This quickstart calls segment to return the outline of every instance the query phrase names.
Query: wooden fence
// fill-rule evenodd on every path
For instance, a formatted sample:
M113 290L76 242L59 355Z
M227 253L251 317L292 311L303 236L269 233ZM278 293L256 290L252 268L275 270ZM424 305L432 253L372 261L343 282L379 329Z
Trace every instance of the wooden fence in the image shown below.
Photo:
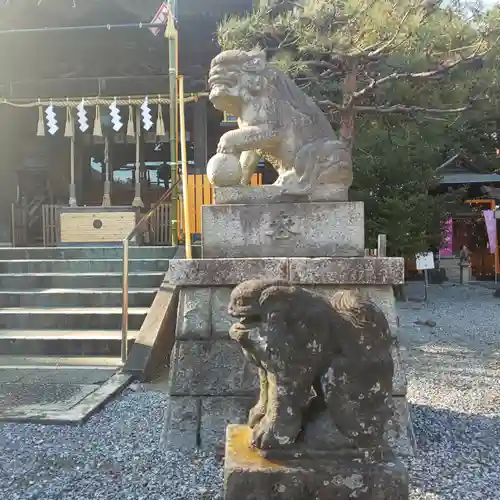
M52 247L57 245L57 223L56 219L57 205L42 205L42 217L43 239L43 243L44 247Z
M12 203L11 208L11 233L12 245L15 247L26 246L28 237L28 212L25 206L17 203Z
M191 206L190 215L191 231L195 236L201 235L202 229L202 205L210 205L214 203L214 192L213 187L210 183L207 176L203 174L194 174L188 176L188 195ZM184 213L182 203L182 199L178 199L178 206L179 221L178 230L178 235L179 239L183 239L184 232L183 227ZM262 173L252 175L251 186L255 186L262 185Z
M154 215L151 222L149 234L149 243L152 245L162 246L163 245L171 245L172 240L171 239L171 203L164 203L159 206L158 209Z
M202 206L213 204L214 200L214 191L205 174L193 174L188 177L189 200L192 208L190 212L192 230L195 238L201 236L202 226ZM159 207L149 224L149 230L143 243L151 245L171 245L172 238L171 229L171 203L163 203ZM42 205L42 214L43 245L49 247L57 245L57 205ZM26 224L24 211L16 209L13 205L12 223L16 245L24 244L25 236L23 228ZM178 230L179 238L183 240L183 215L182 196L178 201L178 213L179 221ZM251 181L251 186L262 185L262 174L255 174Z

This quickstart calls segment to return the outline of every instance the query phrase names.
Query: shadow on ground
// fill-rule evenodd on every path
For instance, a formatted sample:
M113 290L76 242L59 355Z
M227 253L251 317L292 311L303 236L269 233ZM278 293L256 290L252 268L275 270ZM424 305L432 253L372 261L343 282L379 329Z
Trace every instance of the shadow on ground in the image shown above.
M455 498L470 498L466 493L471 483L475 485L474 498L494 500L500 487L500 479L498 472L500 465L499 443L500 439L500 415L482 415L461 413L446 409L413 404L411 410L417 445L417 455L406 461L409 469L413 494L425 495L416 498L442 499Z

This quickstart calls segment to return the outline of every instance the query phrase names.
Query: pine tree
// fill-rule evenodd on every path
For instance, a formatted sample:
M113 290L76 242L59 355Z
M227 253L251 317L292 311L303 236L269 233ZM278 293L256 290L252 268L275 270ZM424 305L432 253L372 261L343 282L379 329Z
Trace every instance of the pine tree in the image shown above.
M439 2L407 0L275 0L271 6L263 6L243 16L228 18L219 26L218 39L222 49L252 49L258 46L266 50L271 61L289 73L295 80L328 114L340 137L352 150L355 173L354 196L364 201L367 218L368 243L373 244L378 233L387 233L389 247L395 255L411 255L440 240L440 226L458 196L429 196L429 192L438 182L436 168L445 158L450 145L450 136L457 137L457 130L463 127L469 113L481 114L490 109L492 87L496 82L495 52L500 34L499 12L496 8L486 13L456 5L440 6Z

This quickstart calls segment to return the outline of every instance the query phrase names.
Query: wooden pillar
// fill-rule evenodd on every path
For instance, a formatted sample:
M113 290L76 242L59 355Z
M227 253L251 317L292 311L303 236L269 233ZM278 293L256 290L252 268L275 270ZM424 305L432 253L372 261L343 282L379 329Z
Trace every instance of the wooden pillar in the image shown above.
M180 76L178 79L179 91L179 124L181 151L182 171L183 200L184 224L183 223L184 228L186 252L186 259L192 259L192 230L190 220L190 208L188 184L188 165L187 154L186 135L185 112L184 87L184 77Z
M17 195L17 175L16 168L21 164L22 158L21 150L25 145L23 139L27 126L23 132L22 121L23 115L29 114L29 110L25 110L4 105L0 105L0 131L1 129L0 139L0 245L11 244L11 225L12 203L16 201ZM30 115L26 120L37 120ZM29 136L26 140L33 140Z
M208 160L207 139L207 102L205 98L202 98L194 104L194 122L193 131L194 153L194 161L197 173L206 173L206 165Z
M105 174L104 191L102 205L103 207L107 207L111 206L111 192L110 169L110 156L109 152L110 148L109 139L108 135L104 135L104 164Z
M141 141L141 120L140 109L138 106L136 109L136 130L135 128L136 136L136 150L135 173L135 195L132 204L133 207L141 208L145 207L141 197L141 151L140 147Z
M69 124L71 136L70 134L70 175L69 198L69 207L76 207L77 205L76 195L75 172L75 125L73 119ZM69 113L72 111L68 111L68 117Z
M83 204L84 192L84 170L87 166L90 161L90 159L86 154L84 158L84 148L82 142L82 136L76 137L75 149L75 174L76 196L77 204Z
M170 102L169 111L170 160L171 169L171 177L173 189L172 193L171 216L172 245L177 246L179 242L178 233L180 221L180 215L177 204L179 195L179 190L177 186L178 176L178 125L177 120L178 116L177 99L178 95L177 80L179 63L178 44L178 35L169 37L168 42L169 86L169 98ZM168 5L175 18L177 18L177 0L168 0Z

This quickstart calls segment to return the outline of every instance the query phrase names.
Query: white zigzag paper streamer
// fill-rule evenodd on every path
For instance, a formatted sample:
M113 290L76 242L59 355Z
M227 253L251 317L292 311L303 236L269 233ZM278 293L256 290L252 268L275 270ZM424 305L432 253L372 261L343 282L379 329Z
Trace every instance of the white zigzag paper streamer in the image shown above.
M87 112L85 105L84 99L83 98L81 102L77 107L77 114L78 118L79 128L81 132L85 132L89 129L89 125L88 121Z
M149 106L148 98L146 96L146 98L144 102L141 106L141 113L143 124L143 128L147 131L148 131L152 128L153 124L152 116L150 107Z
M56 113L55 113L53 105L49 105L46 109L45 112L48 129L48 132L52 135L54 135L59 129L57 122Z
M123 124L120 113L121 113L119 107L118 109L117 105L115 100L109 107L111 119L112 125L113 123L113 129L115 132L119 132L123 126Z

